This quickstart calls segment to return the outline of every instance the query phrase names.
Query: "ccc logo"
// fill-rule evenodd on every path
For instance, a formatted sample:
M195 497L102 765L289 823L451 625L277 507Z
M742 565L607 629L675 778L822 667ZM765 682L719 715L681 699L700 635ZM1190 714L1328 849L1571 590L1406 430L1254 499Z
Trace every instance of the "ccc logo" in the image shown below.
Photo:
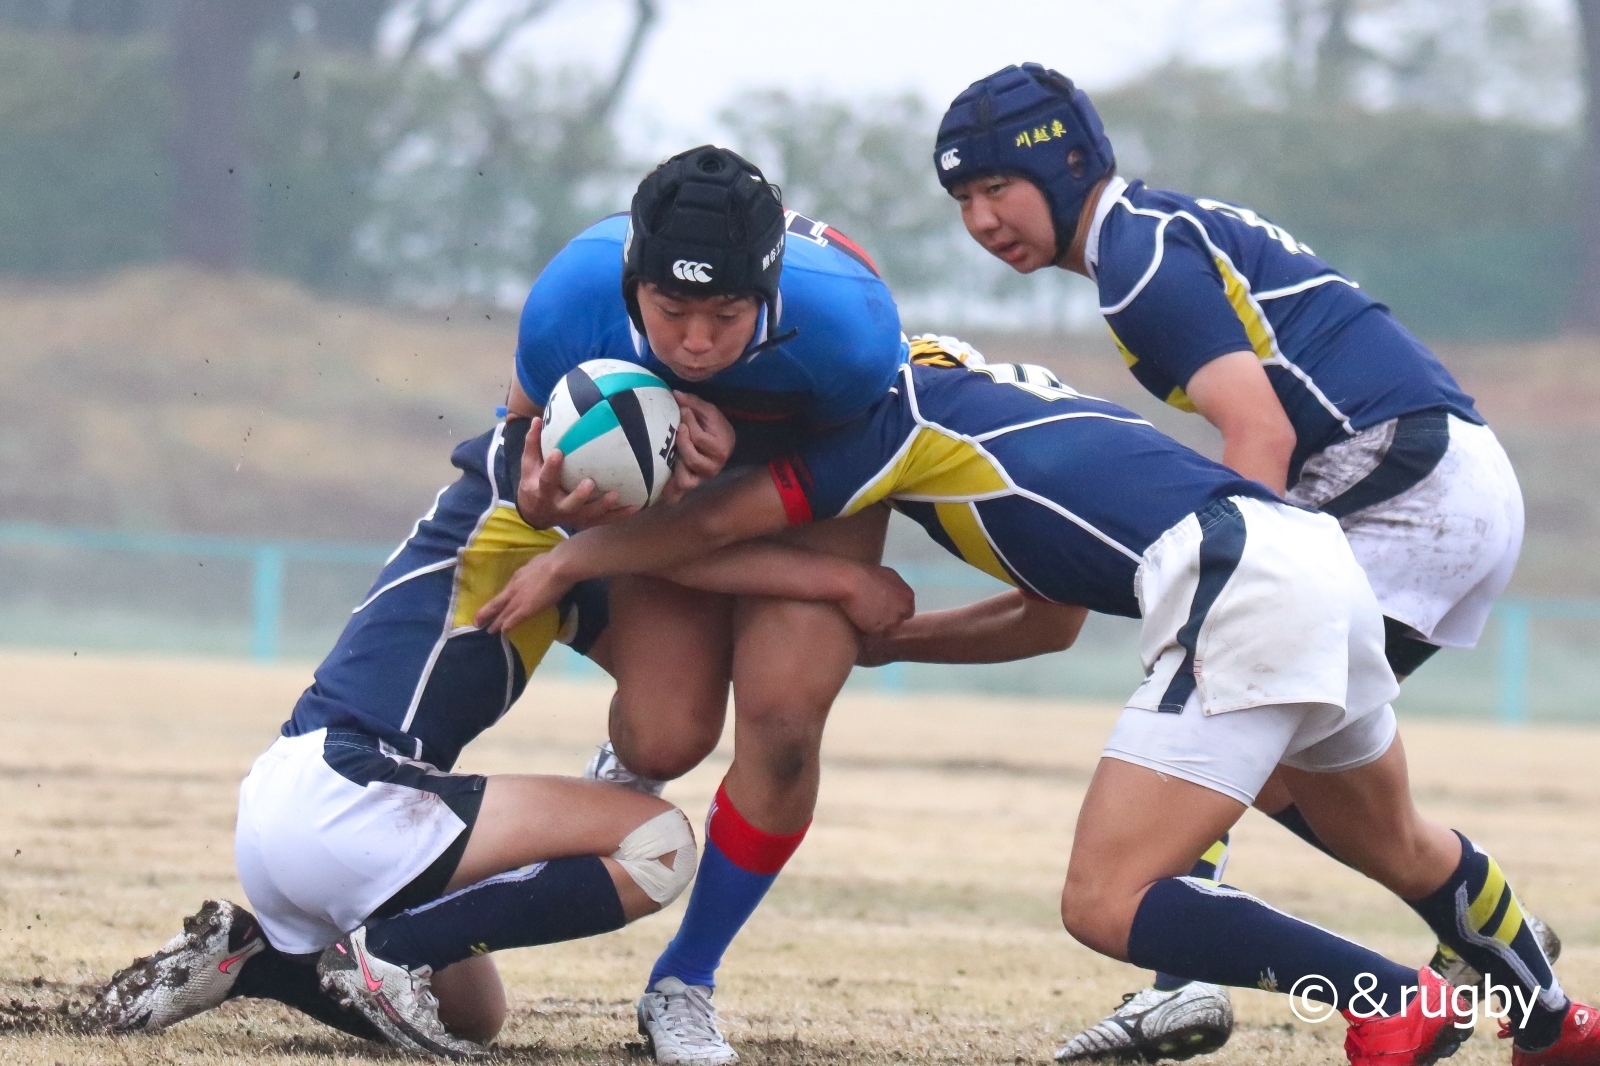
M953 148L942 153L940 157L940 165L941 169L947 171L953 169L961 164L959 154L959 149Z
M712 265L700 262L685 260L678 260L673 263L672 270L673 275L680 280L701 283L708 283L712 281L711 273Z

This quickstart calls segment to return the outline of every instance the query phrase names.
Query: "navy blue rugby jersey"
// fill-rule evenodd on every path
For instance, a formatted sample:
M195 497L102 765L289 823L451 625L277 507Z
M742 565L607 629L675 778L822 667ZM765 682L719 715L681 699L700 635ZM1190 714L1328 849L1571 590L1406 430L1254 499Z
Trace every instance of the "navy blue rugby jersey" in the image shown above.
M1032 595L1109 614L1139 616L1134 580L1144 552L1163 532L1216 499L1236 495L1276 501L1273 491L1182 446L1124 407L1065 388L1048 370L1035 366L992 364L979 368L902 367L898 386L861 420L818 438L797 455L768 465L792 524L849 514L885 498L963 561Z
M1101 310L1125 361L1144 388L1171 405L1194 411L1183 387L1200 367L1231 351L1253 351L1260 360L1298 436L1289 471L1292 484L1306 458L1350 434L1407 413L1442 407L1475 424L1483 422L1469 398L1435 356L1374 299L1281 228L1247 208L1208 199L1197 199L1114 178L1104 194L1089 240L1089 267L1098 287Z
M558 604L499 636L477 628L473 617L522 565L562 541L560 530L534 530L521 520L513 499L528 420L514 420L458 447L451 457L462 477L444 490L383 568L367 598L356 607L338 641L318 669L281 732L292 737L322 729L354 731L383 740L401 754L449 771L465 745L493 724L510 708L555 639L564 639L583 652L605 624L607 605L604 583L583 582Z
M907 354L896 305L868 256L836 230L791 211L787 216L786 248L780 283L780 321L774 326L762 319L751 345L798 330L790 340L748 356L702 383L684 382L656 357L629 319L622 296L623 244L628 225L626 214L604 219L573 239L546 267L533 286L522 312L516 358L517 377L528 396L542 406L561 377L578 363L597 358L621 359L643 365L675 387L713 402L729 417L738 434L735 462L762 461L791 448L816 428L840 423L862 414L888 389Z

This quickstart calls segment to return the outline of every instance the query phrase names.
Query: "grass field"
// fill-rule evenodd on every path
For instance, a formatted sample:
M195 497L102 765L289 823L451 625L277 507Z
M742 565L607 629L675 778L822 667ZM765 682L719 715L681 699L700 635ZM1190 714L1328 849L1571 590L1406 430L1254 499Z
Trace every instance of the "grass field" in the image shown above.
M727 959L717 1001L747 1065L815 1062L1046 1063L1060 1035L1098 1017L1140 978L1074 944L1060 928L1055 908L1077 806L1114 712L1102 706L921 696L842 698L830 727L821 800L813 832ZM267 745L307 677L303 667L272 669L214 662L0 653L0 1038L0 1063L316 1063L394 1058L385 1050L327 1031L271 1003L237 1002L155 1037L109 1038L78 1033L71 1015L113 970L160 945L206 895L240 896L230 857L235 788L255 755ZM1417 790L1426 809L1493 849L1529 906L1555 925L1567 944L1560 970L1569 990L1592 1002L1600 992L1600 794L1594 787L1600 730L1501 730L1428 721L1405 726ZM631 1010L651 960L674 930L681 904L607 938L498 955L514 1009L500 1043L506 1062L625 1062L640 1053ZM1431 941L1405 907L1252 812L1237 830L1229 882L1406 960L1425 960ZM467 751L463 770L575 772L602 733L607 689L597 686L536 682L507 720ZM1296 1023L1281 998L1247 990L1234 996L1241 1026L1215 1063L1340 1063L1342 1026ZM722 752L667 792L699 822L727 760ZM1454 1061L1464 1066L1510 1059L1485 1026Z

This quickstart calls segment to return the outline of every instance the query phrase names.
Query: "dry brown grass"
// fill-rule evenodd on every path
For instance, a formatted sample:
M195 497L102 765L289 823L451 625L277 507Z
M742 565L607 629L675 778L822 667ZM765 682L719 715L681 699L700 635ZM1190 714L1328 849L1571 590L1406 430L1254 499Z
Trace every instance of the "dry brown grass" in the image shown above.
M822 800L812 835L729 956L717 1000L748 1066L810 1062L1046 1063L1059 1034L1097 1017L1140 978L1070 942L1054 910L1078 801L1112 716L1107 708L961 697L850 698L840 700L829 734ZM77 1034L57 1012L133 957L157 947L205 895L239 895L230 857L235 784L272 736L307 677L303 666L268 669L224 663L1 654L5 746L0 757L0 1060L9 1063L317 1063L390 1058L386 1051L329 1032L270 1003L235 1003L155 1037L117 1039ZM1542 730L1517 733L1425 722L1407 726L1417 788L1427 808L1493 849L1527 901L1566 938L1563 979L1579 996L1600 994L1600 853L1594 780L1600 732ZM674 930L678 908L609 937L500 956L515 1012L502 1040L508 1062L627 1062L637 1051L630 1011L652 957ZM1401 905L1252 813L1238 829L1230 882L1405 959L1425 959L1430 939ZM467 752L466 770L575 772L603 728L604 688L538 682L506 721ZM1235 994L1241 1027L1214 1063L1342 1063L1340 1026L1295 1024L1282 999L1250 991ZM698 821L726 763L718 756L669 791ZM1507 1050L1482 1032L1454 1061L1465 1065L1507 1062Z

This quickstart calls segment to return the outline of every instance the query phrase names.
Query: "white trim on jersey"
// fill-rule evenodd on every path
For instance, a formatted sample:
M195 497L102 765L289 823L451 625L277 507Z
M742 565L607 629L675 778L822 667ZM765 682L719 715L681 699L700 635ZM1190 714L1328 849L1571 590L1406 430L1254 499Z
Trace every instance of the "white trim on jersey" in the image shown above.
M453 636L477 627L457 629L453 624L460 593L460 572L458 568L444 616L442 631L431 651L420 675L400 728L401 732L408 732L413 722L432 671L448 640ZM495 472L495 459L503 445L504 423L499 423L491 436L485 459L485 472L489 488L489 504L478 518L472 532L464 542L464 548L472 544L500 505L497 480ZM418 738L416 759L421 757L421 742Z
M911 368L908 363L901 368L907 387L907 397L914 420L918 426L969 444L985 458L1008 486L1009 492L1000 492L972 497L938 497L943 502L956 502L998 498L1008 495L1016 495L1033 501L1060 515L1109 546L1119 551L1136 562L1142 562L1142 556L1108 535L1086 520L1057 503L1023 488L1016 483L1000 460L985 448L979 440L924 418L917 402ZM985 538L998 556L998 548L985 531ZM916 433L908 436L908 444L916 439ZM916 497L901 497L910 500Z
M383 585L351 611L352 615L359 613L385 593L414 578L430 573L454 567L458 560L452 557L413 570Z
M1012 565L992 536L988 532L982 516L976 507L972 507L971 512L974 520L983 536L1007 573L1011 575L1029 591L1042 598L1048 599L1039 589L1028 582L1020 570Z
M450 486L447 484L436 493L432 504L426 513L417 519L407 536L400 542L394 550L385 560L383 565L386 567L396 559L419 530L421 525L435 516L440 501Z
M1272 300L1297 294L1330 283L1342 283L1359 290L1359 284L1351 279L1335 273L1317 276L1287 287L1255 294L1255 300L1260 301Z
M1136 207L1124 196L1118 196L1116 203L1125 206L1131 214L1160 219L1155 236L1155 251L1149 268L1125 298L1113 306L1100 308L1102 315L1108 318L1127 308L1154 276L1164 256L1164 230L1172 220L1181 218L1193 226L1212 255L1221 260L1242 288L1245 297L1255 312L1268 341L1271 357L1259 360L1262 365L1274 365L1282 367L1298 380L1351 437L1357 432L1349 419L1304 370L1288 360L1280 348L1275 330L1251 287L1249 279L1213 241L1202 223L1187 211L1167 212ZM1275 291L1275 295L1288 295L1288 292ZM1334 275L1326 275L1331 281Z
M1098 418L1136 425L1150 426L1149 421L1139 418L1129 418L1096 412L1075 412L1049 417L985 432L970 439L980 442L987 441L1006 434L1062 420L1085 418Z
M1092 280L1096 280L1096 270L1099 259L1099 240L1104 221L1129 184L1125 179L1114 175L1104 188L1098 201L1087 237L1085 249L1085 263L1088 275Z

